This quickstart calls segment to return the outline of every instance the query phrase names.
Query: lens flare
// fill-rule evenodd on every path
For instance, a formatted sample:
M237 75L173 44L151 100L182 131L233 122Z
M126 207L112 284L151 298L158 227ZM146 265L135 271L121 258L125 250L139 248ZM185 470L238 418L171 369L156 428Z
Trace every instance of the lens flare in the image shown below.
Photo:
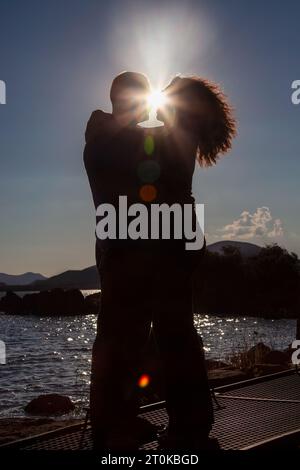
M141 199L145 202L151 202L155 200L157 196L157 191L154 185L149 184L145 184L140 188L139 195Z
M148 386L150 382L150 378L148 374L145 374L141 375L141 376L138 381L138 384L140 388L144 388Z

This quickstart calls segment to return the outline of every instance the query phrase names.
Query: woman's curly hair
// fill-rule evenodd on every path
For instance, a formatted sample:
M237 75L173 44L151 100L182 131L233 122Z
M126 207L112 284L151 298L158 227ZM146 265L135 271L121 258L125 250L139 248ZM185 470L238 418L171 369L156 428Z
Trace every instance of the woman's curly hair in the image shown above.
M178 120L179 124L196 137L198 142L197 155L198 162L202 166L211 166L215 164L220 157L231 149L233 139L236 135L236 121L231 107L226 96L218 85L206 79L197 76L187 77L176 76L172 81L165 91L170 95L179 118Z

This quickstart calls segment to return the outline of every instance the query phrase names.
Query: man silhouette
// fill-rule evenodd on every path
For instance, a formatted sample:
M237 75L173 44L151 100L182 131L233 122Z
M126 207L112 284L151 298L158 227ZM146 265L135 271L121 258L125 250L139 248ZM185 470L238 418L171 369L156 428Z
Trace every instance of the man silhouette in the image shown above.
M153 433L153 427L146 425L136 418L138 409L135 394L139 356L139 352L147 340L147 329L141 327L141 320L145 313L138 312L140 307L147 311L147 294L139 284L140 273L137 264L139 256L135 248L139 241L126 240L96 239L96 260L101 282L101 310L98 321L97 336L93 347L90 404L93 439L95 447L126 450L137 448L138 435L141 431ZM117 212L118 196L127 195L128 204L138 202L139 186L137 171L139 161L142 157L144 145L144 132L137 124L148 119L147 95L151 92L149 82L144 75L132 72L123 72L113 80L110 93L113 111L110 115L99 110L93 112L87 126L85 135L86 141L84 160L96 209L102 203L109 203L115 206ZM139 308L134 307L135 302Z

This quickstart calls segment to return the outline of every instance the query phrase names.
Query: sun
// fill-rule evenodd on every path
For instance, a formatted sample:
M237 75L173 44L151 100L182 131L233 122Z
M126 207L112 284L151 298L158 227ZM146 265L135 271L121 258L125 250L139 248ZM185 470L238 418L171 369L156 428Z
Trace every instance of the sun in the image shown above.
M166 97L164 93L162 91L158 90L154 90L148 95L147 99L149 107L153 110L157 110L159 107L163 106L166 102Z

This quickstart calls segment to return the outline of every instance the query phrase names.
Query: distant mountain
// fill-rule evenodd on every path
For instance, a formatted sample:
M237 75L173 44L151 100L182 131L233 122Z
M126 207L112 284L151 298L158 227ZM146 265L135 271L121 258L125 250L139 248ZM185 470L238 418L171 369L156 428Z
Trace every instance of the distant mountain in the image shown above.
M98 272L96 266L92 266L81 270L69 270L62 273L49 278L46 280L37 281L31 284L30 287L33 290L45 290L57 288L68 289L99 289L100 284L99 279Z
M259 246L248 242L244 242L228 240L229 241L221 241L211 244L207 246L208 251L216 253L223 254L223 247L229 246L231 247L235 247L239 249L242 256L245 257L249 257L256 256L259 252L262 249Z
M11 274L0 273L0 286L1 284L10 285L16 285L23 286L28 285L36 281L46 280L48 278L38 273L28 272L23 274L17 275L9 275Z
M96 266L91 266L82 270L69 270L57 275L47 278L39 274L29 273L19 276L0 274L0 289L4 290L9 287L13 290L48 290L57 288L68 289L99 289L100 283L98 273ZM243 257L249 257L257 255L261 248L254 244L246 242L232 241L220 241L207 246L208 251L223 254L223 246L231 246L239 248L239 249ZM24 283L24 280L30 279L30 275L33 276L33 281ZM7 286L3 286L4 282Z

